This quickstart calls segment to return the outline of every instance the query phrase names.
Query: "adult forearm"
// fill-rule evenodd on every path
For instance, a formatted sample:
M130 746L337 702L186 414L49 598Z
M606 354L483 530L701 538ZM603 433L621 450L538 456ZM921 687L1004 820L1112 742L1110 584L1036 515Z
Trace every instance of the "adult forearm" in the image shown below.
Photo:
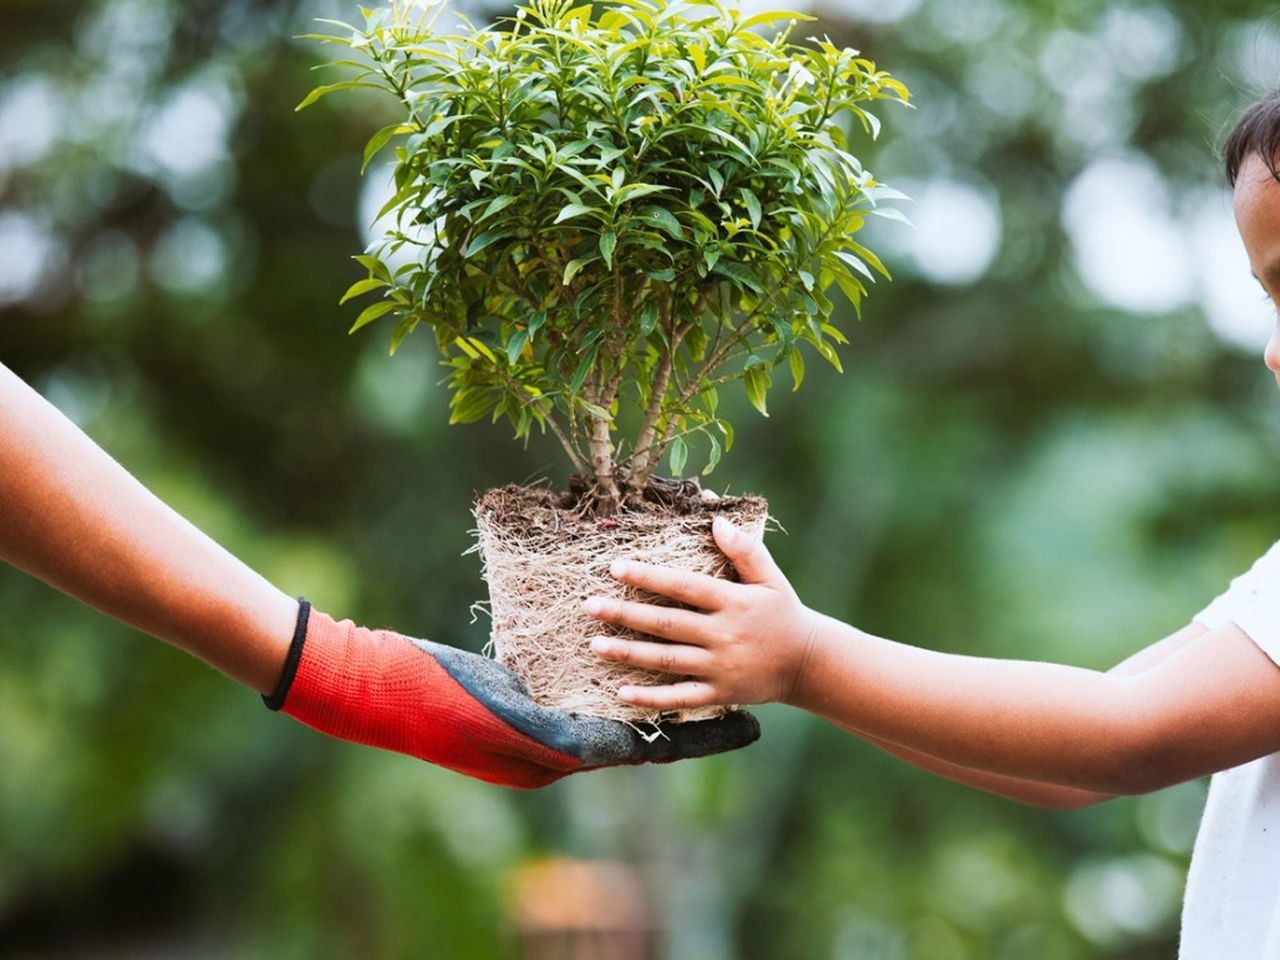
M0 557L97 609L186 650L263 693L272 690L279 676L297 615L297 604L160 501L50 404L0 364Z
M1132 721L1136 705L1134 678L1052 664L967 657L919 649L870 635L823 616L815 630L811 654L790 701L839 724L948 763L988 773L1109 794L1123 792L1137 748L1125 739L1139 726Z

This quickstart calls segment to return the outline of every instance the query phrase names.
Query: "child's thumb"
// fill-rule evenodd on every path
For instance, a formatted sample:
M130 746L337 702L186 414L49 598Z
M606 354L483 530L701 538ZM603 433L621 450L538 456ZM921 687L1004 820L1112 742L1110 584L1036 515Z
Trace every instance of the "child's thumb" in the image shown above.
M714 518L713 534L718 546L733 564L744 583L773 583L783 579L781 573L763 544L746 534L726 518L722 516Z

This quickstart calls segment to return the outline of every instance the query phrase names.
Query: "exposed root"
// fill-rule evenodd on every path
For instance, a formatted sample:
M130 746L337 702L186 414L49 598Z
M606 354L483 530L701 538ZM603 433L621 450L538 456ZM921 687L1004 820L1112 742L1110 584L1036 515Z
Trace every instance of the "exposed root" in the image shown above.
M581 612L581 602L591 595L671 603L619 583L607 571L612 560L625 558L717 576L735 578L731 565L714 544L710 525L716 515L725 515L751 536L762 537L768 517L766 501L756 497L703 498L698 496L650 498L608 517L598 517L586 502L540 490L510 486L485 492L475 507L477 544L489 588L493 655L522 679L536 702L570 711L657 727L660 721L684 722L721 716L725 707L700 708L663 714L618 700L617 689L626 684L649 685L673 682L674 677L604 661L589 651L588 640L595 635L640 636L587 617Z

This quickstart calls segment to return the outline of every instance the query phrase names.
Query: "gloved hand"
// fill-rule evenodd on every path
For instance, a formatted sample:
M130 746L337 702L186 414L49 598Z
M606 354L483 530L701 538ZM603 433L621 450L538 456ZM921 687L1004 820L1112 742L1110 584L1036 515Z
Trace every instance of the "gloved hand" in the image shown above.
M532 702L519 680L506 668L487 657L382 630L368 630L348 621L336 622L302 600L295 634L278 688L263 700L270 707L334 737L410 755L492 783L519 788L541 787L573 772L608 766L693 758L739 748L759 739L759 725L751 715L735 711L718 720L669 725L652 743L625 724L542 707Z

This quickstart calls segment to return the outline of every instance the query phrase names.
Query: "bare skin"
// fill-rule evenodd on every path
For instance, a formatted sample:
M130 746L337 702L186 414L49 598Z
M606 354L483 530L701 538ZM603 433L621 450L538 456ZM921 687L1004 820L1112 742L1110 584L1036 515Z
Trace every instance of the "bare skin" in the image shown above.
M808 710L923 769L1019 801L1046 807L1077 808L1121 795L1141 793L1216 772L1280 751L1280 669L1235 625L1209 631L1196 623L1152 644L1106 673L1051 663L990 659L935 652L881 638L817 613L803 605L764 547L718 519L714 536L743 578L738 584L628 561L615 564L612 574L620 580L695 608L686 610L598 598L586 602L585 611L599 619L663 638L667 643L598 638L591 645L599 657L695 678L663 686L628 687L619 692L624 701L663 709L777 700ZM1280 186L1257 156L1243 165L1234 195L1236 220L1255 274L1273 300L1280 296ZM1280 385L1280 317L1263 357Z
M170 509L21 379L0 364L0 557L92 607L191 653L259 692L271 693L279 679L296 620L299 605Z

